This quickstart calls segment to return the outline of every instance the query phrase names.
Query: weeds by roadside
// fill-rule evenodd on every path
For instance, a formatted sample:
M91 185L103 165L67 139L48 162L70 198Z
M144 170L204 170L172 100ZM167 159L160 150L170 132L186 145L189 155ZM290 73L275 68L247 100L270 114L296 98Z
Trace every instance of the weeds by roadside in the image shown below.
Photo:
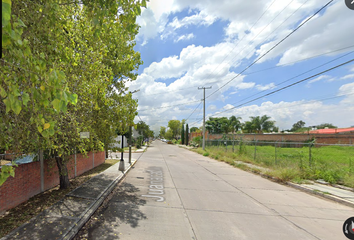
M70 188L63 190L59 190L59 186L53 188L37 195L31 198L27 201L7 211L4 215L0 216L0 238L3 237L14 229L25 223L38 214L48 208L61 199L68 193L108 168L118 162L120 160L115 160L107 159L104 163L89 171L75 178L70 180Z
M342 148L330 146L313 149L312 154L311 162L305 160L308 153L305 152L306 149L298 148L279 148L274 149L269 146L257 146L257 153L254 146L246 146L242 144L235 146L235 151L228 150L225 147L213 146L206 147L204 152L200 147L192 150L204 156L208 156L214 159L225 162L248 171L254 172L250 167L243 164L235 164L235 161L240 161L268 169L265 174L284 182L290 181L300 183L309 180L313 180L322 179L332 184L339 184L354 188L354 173L352 165L347 163L354 149L347 148L348 152L344 152ZM327 161L328 155L333 161Z

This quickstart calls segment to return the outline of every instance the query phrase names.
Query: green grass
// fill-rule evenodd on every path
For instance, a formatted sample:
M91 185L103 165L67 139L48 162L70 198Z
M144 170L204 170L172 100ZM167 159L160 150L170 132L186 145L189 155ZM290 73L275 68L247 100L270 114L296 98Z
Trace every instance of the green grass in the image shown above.
M235 160L245 162L264 167L269 169L268 174L282 181L288 181L301 182L305 180L311 180L322 179L330 183L337 184L342 184L350 187L354 187L354 148L346 146L317 146L311 148L311 159L310 156L310 149L308 146L300 147L288 147L293 145L288 145L287 147L273 146L268 145L263 146L260 144L255 147L254 145L243 144L234 146L234 152L232 146L229 145L226 150L225 146L211 146L207 144L205 151L199 148L194 151L205 156L209 156L217 160L226 162L232 165Z

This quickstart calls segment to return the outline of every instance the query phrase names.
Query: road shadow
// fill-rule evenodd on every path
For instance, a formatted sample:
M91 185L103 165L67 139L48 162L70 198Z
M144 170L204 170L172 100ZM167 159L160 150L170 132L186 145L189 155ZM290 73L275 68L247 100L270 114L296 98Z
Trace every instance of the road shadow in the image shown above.
M138 227L141 220L147 219L147 217L144 213L140 211L140 207L146 205L146 200L140 198L139 189L132 184L123 182L119 187L114 190L113 195L109 202L102 207L94 219L91 223L89 228L87 234L88 239L119 239L119 227L124 224L127 224L134 228Z

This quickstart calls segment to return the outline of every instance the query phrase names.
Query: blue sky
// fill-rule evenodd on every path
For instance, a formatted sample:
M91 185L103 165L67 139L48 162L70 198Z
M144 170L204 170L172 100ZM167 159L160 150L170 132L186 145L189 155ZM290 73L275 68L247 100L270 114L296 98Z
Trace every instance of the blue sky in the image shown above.
M151 0L136 22L141 26L137 39L135 50L140 52L144 64L140 66L138 79L128 85L131 90L141 89L133 95L139 102L138 112L141 119L157 132L161 126L166 126L170 119L186 119L190 126L201 126L203 92L198 87L213 87L206 91L206 115L218 117L236 115L246 122L250 116L267 115L272 117L281 130L290 129L295 122L302 120L309 126L328 122L340 127L354 126L354 61L348 64L315 77L276 93L242 105L244 103L348 61L354 59L354 33L353 29L354 11L347 8L343 0L334 1L271 51L264 55L269 50L277 44L302 23L330 1L320 0L260 0L254 1L232 0ZM262 59L244 71L249 66L262 55Z

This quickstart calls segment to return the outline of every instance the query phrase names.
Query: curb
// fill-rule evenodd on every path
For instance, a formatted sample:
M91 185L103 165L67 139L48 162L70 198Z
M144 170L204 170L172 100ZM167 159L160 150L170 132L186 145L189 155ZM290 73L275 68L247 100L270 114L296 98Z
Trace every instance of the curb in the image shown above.
M288 182L286 184L291 187L307 193L325 198L326 199L331 200L344 205L354 208L354 203L346 200L344 199L331 194L326 194L320 191L316 191L316 190L299 185L294 183Z
M86 211L82 216L80 220L77 222L75 224L70 230L68 230L66 234L59 239L65 240L69 240L73 239L84 225L95 212L101 205L106 198L118 183L123 180L126 176L126 175L139 159L140 157L132 163L123 173L123 175L119 176L105 189L103 193Z

